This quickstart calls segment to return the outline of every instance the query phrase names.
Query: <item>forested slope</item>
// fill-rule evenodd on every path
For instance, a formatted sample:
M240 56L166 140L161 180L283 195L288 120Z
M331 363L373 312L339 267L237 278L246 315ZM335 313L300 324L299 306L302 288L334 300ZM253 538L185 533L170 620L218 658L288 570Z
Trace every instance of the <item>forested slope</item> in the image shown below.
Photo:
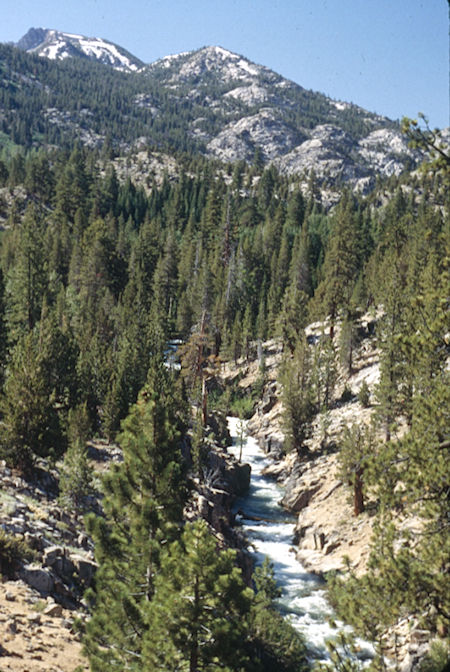
M209 163L205 158L182 157L177 172L157 182L147 175L145 189L118 177L107 155L77 145L71 150L17 152L0 164L1 202L5 224L1 235L0 336L2 382L0 452L8 464L30 474L40 457L83 463L83 443L88 435L114 439L124 418L120 439L126 461L105 480L105 519L90 520L101 569L86 646L94 669L104 670L105 660L119 660L113 641L123 641L122 669L140 669L141 660L167 667L170 661L189 661L191 671L197 669L200 654L215 662L222 657L229 669L253 669L251 659L269 667L278 656L287 670L304 658L301 646L275 617L267 622L262 615L276 593L269 576L259 576L260 592L248 591L227 550L217 555L202 523L180 529L188 482L182 472L190 467L190 479L204 475L205 423L212 408L250 410L235 391L223 394L215 384L221 361L251 356L261 340L278 337L285 351L286 450L307 459L306 442L312 415L333 404L333 373L337 356L350 371L359 315L371 308L381 315L376 327L380 354L380 382L376 392L377 440L367 434L344 445L350 478L360 487L362 460L373 491L380 522L370 575L335 584L335 602L349 620L376 640L381 629L404 613L416 612L433 632L445 637L448 626L448 409L448 172L440 166L386 181L368 197L356 196L344 188L335 209L325 210L313 179L306 185L259 165ZM326 335L311 362L304 329L311 320L328 318ZM161 366L168 340L183 340L181 376ZM412 540L393 523L402 511L417 513L423 525L423 535ZM202 603L214 611L223 598L230 610L223 620L203 621ZM183 611L175 598L183 586L198 586L191 613L188 593ZM192 464L182 461L180 442L190 427ZM163 612L173 614L167 643ZM205 631L216 633L201 643L195 638ZM131 564L133 572L123 581L124 568ZM245 630L230 631L232 619ZM116 617L104 631L110 612Z

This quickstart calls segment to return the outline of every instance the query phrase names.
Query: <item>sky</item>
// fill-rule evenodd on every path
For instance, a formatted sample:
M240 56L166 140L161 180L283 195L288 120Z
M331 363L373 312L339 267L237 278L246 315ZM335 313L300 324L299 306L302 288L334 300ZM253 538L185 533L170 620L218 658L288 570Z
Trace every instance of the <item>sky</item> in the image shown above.
M449 8L447 0L78 0L1 0L0 42L16 42L32 27L52 28L93 37L101 37L122 46L147 64L167 55L217 44L269 68L308 89L322 92L334 99L354 103L395 120L407 116L415 119L420 111L428 117L431 127L449 127Z

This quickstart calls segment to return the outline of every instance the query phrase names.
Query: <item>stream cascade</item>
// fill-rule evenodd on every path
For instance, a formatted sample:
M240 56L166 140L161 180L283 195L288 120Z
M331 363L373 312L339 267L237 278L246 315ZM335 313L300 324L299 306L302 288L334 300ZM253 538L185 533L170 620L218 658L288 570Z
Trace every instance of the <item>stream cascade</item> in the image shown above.
M294 516L279 506L284 492L275 481L262 473L267 463L267 457L259 447L255 439L246 433L246 422L234 417L227 417L228 427L234 444L228 449L234 456L251 465L251 478L249 491L245 496L237 499L235 505L236 520L240 525L248 541L250 550L254 555L256 564L261 564L267 555L273 567L275 579L282 592L281 596L277 601L278 609L304 637L311 660L324 660L328 658L326 640L336 637L337 629L331 626L328 619L333 618L333 611L327 600L323 578L305 570L297 559L293 545ZM368 643L359 641L359 658L368 659L373 656L373 649ZM337 623L337 628L344 629L343 623Z

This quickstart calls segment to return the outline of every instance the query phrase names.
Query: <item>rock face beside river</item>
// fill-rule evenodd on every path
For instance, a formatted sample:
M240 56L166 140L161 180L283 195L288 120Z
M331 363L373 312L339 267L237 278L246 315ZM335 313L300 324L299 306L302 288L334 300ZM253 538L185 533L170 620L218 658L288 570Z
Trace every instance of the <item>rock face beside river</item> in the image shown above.
M359 575L364 573L369 557L374 511L369 502L364 512L355 517L351 487L341 479L338 457L339 446L344 427L357 423L361 425L369 423L374 409L374 391L379 378L379 357L374 336L375 316L365 315L360 322L360 342L354 354L353 373L349 375L339 370L333 400L328 411L317 415L313 422L312 433L307 442L308 451L301 457L293 453L283 455L284 435L283 431L281 388L278 377L282 354L280 346L276 341L265 342L259 349L264 354L265 372L265 385L255 413L248 423L248 432L256 438L261 448L267 455L267 464L263 473L277 480L285 491L280 504L297 516L292 543L298 560L306 570L320 575L343 569L344 558L348 558L352 569ZM417 670L420 661L429 649L431 633L423 630L419 622L410 617L397 624L390 634L386 654L398 659L402 672ZM260 375L260 362L256 361L240 361L237 366L227 365L223 375L230 380L235 379L242 388L249 391ZM312 349L326 331L326 325L314 324L307 329L308 341ZM357 398L363 384L368 388L369 393L364 406Z
M316 416L311 437L308 441L309 454L303 460L295 454L283 455L284 436L282 422L281 386L278 377L282 354L280 345L275 341L263 343L265 382L262 397L248 426L248 431L258 440L260 447L268 454L268 465L265 472L278 480L285 492L281 505L297 515L294 544L299 559L307 570L318 573L342 569L344 556L348 557L357 573L363 572L367 561L372 524L371 511L354 518L350 489L340 480L337 459L337 441L345 424L369 422L372 409L363 407L357 397L363 383L367 384L372 395L379 376L379 362L374 339L370 336L373 317L365 316L361 321L361 333L365 335L355 355L354 374L348 377L341 372L337 380L333 402L329 412ZM239 378L239 387L249 390L259 376L259 363L256 359L249 362L239 362L239 366L227 365L224 372L225 379ZM323 325L317 323L307 328L311 349L321 336ZM344 389L352 391L346 402L341 400Z

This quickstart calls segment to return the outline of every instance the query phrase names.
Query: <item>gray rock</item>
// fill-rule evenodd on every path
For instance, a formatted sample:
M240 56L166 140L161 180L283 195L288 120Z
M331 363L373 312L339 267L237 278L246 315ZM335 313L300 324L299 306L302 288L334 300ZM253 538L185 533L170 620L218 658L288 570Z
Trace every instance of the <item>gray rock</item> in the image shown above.
M84 556L77 554L70 554L70 561L75 568L76 573L81 583L86 586L90 585L95 574L95 572L98 566L95 562L89 559Z
M43 564L46 566L52 567L56 562L57 559L64 555L64 549L60 546L53 545L49 547L44 550L43 559Z
M285 508L294 512L298 512L307 507L313 496L320 488L320 484L308 487L302 486L296 489L287 489L284 496L280 504Z
M5 626L6 630L6 632L12 634L16 634L18 631L17 624L14 618L11 618L11 619L7 621Z
M53 591L55 583L53 575L49 570L36 565L25 565L20 572L21 578L30 586L42 593L49 593Z
M234 464L226 469L225 476L226 483L228 484L233 495L242 496L247 493L250 485L250 480L251 468L249 464Z
M341 545L341 541L337 539L334 540L331 540L326 543L323 548L323 552L326 556L327 555L331 553L335 550Z
M51 603L43 610L43 614L47 616L54 617L61 617L63 613L62 606L59 604L55 603Z
M53 571L62 579L66 582L71 582L73 579L76 572L76 568L74 564L71 560L66 551L65 551L63 555L56 558L52 567Z

